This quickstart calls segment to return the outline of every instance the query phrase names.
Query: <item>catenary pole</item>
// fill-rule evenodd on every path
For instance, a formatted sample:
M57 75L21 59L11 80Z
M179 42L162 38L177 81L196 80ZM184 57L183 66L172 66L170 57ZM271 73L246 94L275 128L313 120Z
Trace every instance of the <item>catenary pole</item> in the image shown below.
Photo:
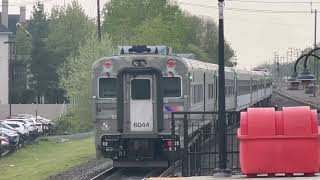
M97 0L97 28L98 38L100 42L101 40L101 23L100 8L100 0Z
M218 102L218 106L219 128L219 169L224 171L227 167L227 146L226 139L227 141L226 134L226 127L225 106L225 75L224 46L224 0L218 0L219 12L219 41L218 39L219 45L219 77L218 75L219 85L218 93L219 95Z

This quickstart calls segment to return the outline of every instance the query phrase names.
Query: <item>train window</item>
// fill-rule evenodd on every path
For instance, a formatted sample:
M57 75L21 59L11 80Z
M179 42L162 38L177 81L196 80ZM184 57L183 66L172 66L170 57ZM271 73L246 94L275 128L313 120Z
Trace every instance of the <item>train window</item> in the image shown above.
M213 99L214 95L213 90L214 92L213 85L214 84L208 84L208 99Z
M99 78L99 97L102 98L115 98L117 93L116 88L116 78Z
M211 98L209 99L213 99L214 97L214 86L215 85L211 84Z
M195 85L193 85L193 104L196 104L196 98L197 86Z
M177 77L165 77L164 76L163 81L164 97L181 97L181 78Z
M131 98L134 100L145 100L150 99L151 95L150 79L133 79L131 82Z
M199 92L200 90L199 95L199 102L202 102L203 100L203 91L204 93L203 89L203 85L199 85Z

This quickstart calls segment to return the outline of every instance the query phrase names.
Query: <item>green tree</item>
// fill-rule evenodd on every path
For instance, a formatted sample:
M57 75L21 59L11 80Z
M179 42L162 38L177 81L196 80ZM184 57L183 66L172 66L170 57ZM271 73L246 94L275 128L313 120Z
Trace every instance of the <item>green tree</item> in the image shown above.
M43 38L47 38L48 34L48 19L46 14L44 10L44 5L42 2L38 1L37 1L35 5L33 6L33 10L31 14L31 18L29 22L28 29L31 34L32 34L33 38L35 38L39 37L40 39Z
M185 18L181 15L177 15L177 17L173 16L171 20L165 20L162 16L158 16L152 19L147 20L138 27L137 27L135 32L136 36L132 40L133 44L164 44L173 48L175 52L182 52L187 49L185 45L186 43L187 32L184 29L184 27L187 23Z
M208 59L203 59L206 60L212 63L218 63L218 27L214 21L207 18L204 18L196 16L188 16L190 24L190 31L189 38L187 38L191 41L188 43L192 44L200 49L205 53L207 54ZM236 63L232 62L228 62L232 59L236 59L235 55L235 51L232 49L229 43L225 42L225 57L226 65L232 66ZM204 58L206 58L205 55Z
M39 97L45 95L45 92L50 88L51 84L56 78L52 73L47 72L53 72L54 70L50 63L49 53L47 47L46 40L48 33L48 21L47 16L44 11L43 3L38 2L34 5L31 19L30 20L28 28L32 36L32 44L31 55L30 70L32 74L32 78L33 82L32 87L35 91L38 97L39 102Z
M75 128L77 130L88 130L91 126L90 116L91 112L90 102L91 86L91 69L93 62L102 57L111 56L113 51L111 40L109 39L107 35L102 38L101 42L98 42L95 33L86 38L86 42L81 46L76 54L67 58L63 65L59 69L60 83L60 87L66 90L68 95L69 99L75 100L76 106L74 110L74 114L77 118L73 118L72 123L75 126L69 126Z
M30 70L33 76L33 89L37 92L38 96L45 96L45 101L53 103L62 103L65 91L59 87L59 77L57 71L59 66L64 63L67 57L78 53L78 49L85 41L87 37L94 32L94 24L84 12L84 11L77 1L74 1L65 8L57 6L52 9L49 16L45 14L43 5L41 2L37 2L33 9L32 16L28 28L32 35L32 44L31 57Z
M104 12L105 20L103 24L103 30L108 33L116 44L121 44L126 43L134 36L135 28L142 24L145 20L149 20L155 17L159 16L168 17L171 15L177 14L181 12L176 5L170 5L168 0L112 0L105 4Z
M66 8L60 7L55 7L51 10L51 14L49 18L48 39L47 41L49 52L51 59L51 63L54 69L51 73L57 78L52 82L52 87L48 92L49 97L63 97L65 93L65 90L59 87L59 81L57 71L58 71L58 67L66 61L67 57L76 55L80 46L85 42L86 38L94 32L95 28L94 24L84 12L84 11L80 4L76 1L72 1Z
M105 16L105 21L103 24L103 30L111 36L115 45L124 44L163 44L172 47L174 52L179 53L187 53L191 52L196 54L201 60L213 63L217 63L218 57L218 37L217 26L214 21L196 16L192 16L185 13L175 4L170 2L169 0L111 0L106 4L104 12ZM231 47L229 43L225 42L225 56L226 64L231 66L237 63L229 62L230 59L236 59L234 50Z
M95 29L94 21L93 23L89 17L85 14L83 9L80 4L76 1L72 1L72 3L65 8L59 7L54 7L51 11L49 26L48 43L48 47L54 58L54 62L57 67L64 62L67 57L71 55L75 55L78 51L79 46L84 43L88 35L94 33Z

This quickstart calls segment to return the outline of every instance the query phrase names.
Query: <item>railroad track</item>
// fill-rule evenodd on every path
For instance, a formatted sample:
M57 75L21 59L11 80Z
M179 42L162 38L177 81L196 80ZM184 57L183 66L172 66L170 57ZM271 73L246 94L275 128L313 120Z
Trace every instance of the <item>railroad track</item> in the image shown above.
M176 176L175 175L175 171L180 165L181 167L181 162L182 161L178 160L168 168L162 172L159 176L160 177Z
M281 98L285 100L291 101L292 102L294 106L309 106L313 109L316 109L319 113L320 111L320 106L312 103L310 102L304 101L295 97L293 97L283 93L283 92L277 90L273 90L273 93ZM284 105L288 105L287 102L285 102L286 104Z
M115 173L121 169L119 168L111 167L97 175L90 179L91 180L103 180Z

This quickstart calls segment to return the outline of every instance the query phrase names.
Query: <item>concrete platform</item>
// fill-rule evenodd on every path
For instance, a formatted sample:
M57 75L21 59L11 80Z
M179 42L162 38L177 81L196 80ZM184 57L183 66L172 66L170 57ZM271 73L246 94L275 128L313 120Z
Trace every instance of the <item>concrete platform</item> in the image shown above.
M309 177L297 176L291 177L279 176L275 177L271 177L263 176L255 178L248 178L245 176L240 175L228 177L222 177L206 176L188 177L174 177L170 178L166 177L167 178L155 178L157 177L152 178L148 178L148 180L219 180L236 179L243 179L256 180L271 179L288 180L293 179L297 180L302 179L308 179L313 180L311 179L320 180L320 174L316 175L318 176Z

